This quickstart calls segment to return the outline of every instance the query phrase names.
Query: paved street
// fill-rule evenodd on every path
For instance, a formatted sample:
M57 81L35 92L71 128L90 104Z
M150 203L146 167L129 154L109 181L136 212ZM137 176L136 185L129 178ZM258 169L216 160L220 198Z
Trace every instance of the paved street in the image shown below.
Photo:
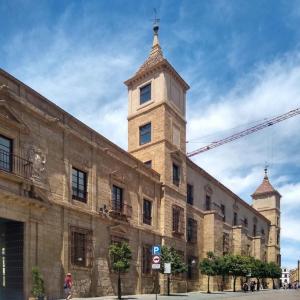
M209 294L201 293L177 294L169 297L163 296L158 295L158 300L213 300L218 299L235 300L239 299L252 300L250 299L257 300L300 300L300 289L296 290L275 290L277 291L270 290L251 293L246 294L238 292L237 293L229 292L221 293L223 292ZM156 300L155 295L136 295L132 296L124 296L123 299L132 300ZM111 300L117 297L109 297L85 298L73 298L73 300Z

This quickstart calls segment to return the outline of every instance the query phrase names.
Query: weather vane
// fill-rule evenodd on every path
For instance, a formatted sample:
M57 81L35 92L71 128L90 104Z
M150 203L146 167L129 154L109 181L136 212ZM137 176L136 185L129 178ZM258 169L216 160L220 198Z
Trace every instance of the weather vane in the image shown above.
M156 35L159 29L159 25L160 19L157 18L157 11L155 7L153 10L154 14L153 25L153 29L155 33Z

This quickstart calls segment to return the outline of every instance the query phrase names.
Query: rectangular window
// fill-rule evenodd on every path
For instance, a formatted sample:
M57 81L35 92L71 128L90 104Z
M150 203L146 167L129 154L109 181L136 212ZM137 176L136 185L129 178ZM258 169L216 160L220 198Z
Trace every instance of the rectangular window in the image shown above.
M180 180L180 170L179 166L173 163L173 184L177 186L179 186Z
M144 165L149 168L152 168L152 161L150 160L145 162L144 161Z
M276 238L277 242L277 245L279 245L280 241L280 232L278 229L277 234L277 240Z
M183 208L177 206L173 206L173 223L172 225L173 233L182 233L183 221Z
M150 245L144 245L143 248L142 266L142 272L145 274L149 274L151 273L152 255L152 246Z
M150 100L151 100L151 84L148 84L140 88L140 105L141 105Z
M195 243L197 240L197 221L191 218L188 218L187 223L187 241L193 243Z
M189 184L187 184L187 203L191 204L192 206L193 204L193 185Z
M5 170L3 171L11 172L12 170L12 140L10 139L0 135L0 170Z
M234 226L238 225L238 217L236 212L234 212L233 224Z
M139 132L140 138L139 136L140 141L140 145L142 145L151 142L151 123L149 123L144 125L140 127L139 128Z
M113 185L112 190L112 210L116 212L122 213L123 211L123 189L115 185Z
M143 223L146 224L151 225L152 221L152 202L148 200L144 199L143 210Z
M223 222L226 222L226 210L225 205L221 204L221 210L223 218L222 216L223 219Z
M253 237L255 237L257 233L257 228L256 224L253 224Z
M211 210L211 197L208 195L206 195L206 203L205 207L207 211Z
M72 168L72 198L79 201L84 202L88 201L87 200L87 173L86 173L75 168Z
M72 229L71 232L71 263L74 265L83 267L87 267L91 265L92 243L92 238L91 240L92 235L90 231L78 229Z
M248 219L246 218L244 218L244 226L247 227L248 227Z
M223 235L223 255L228 254L229 252L229 234L224 232Z

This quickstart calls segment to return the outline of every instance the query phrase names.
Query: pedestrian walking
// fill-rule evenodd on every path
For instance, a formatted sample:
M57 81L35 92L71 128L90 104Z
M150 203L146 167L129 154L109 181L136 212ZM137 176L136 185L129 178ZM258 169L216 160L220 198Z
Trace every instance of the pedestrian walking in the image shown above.
M66 298L65 299L67 300L72 299L72 286L73 284L72 277L71 273L67 273L67 274L64 281L64 293Z
M250 286L251 292L254 292L255 288L255 283L256 285L255 281L251 281Z
M243 285L243 291L246 293L247 292L249 287L248 288L248 284L246 281Z

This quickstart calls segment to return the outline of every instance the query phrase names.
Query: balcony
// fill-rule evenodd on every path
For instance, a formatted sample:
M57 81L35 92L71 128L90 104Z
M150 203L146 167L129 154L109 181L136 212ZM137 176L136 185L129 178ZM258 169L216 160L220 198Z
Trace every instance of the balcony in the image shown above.
M132 215L132 206L129 205L125 203L122 202L124 201L116 200L111 200L111 202L108 209L109 211L109 216L116 219L124 221L128 221L128 217L129 219Z
M3 172L9 173L22 177L22 178L31 179L32 175L32 162L29 161L17 155L4 151L0 149L0 171Z

